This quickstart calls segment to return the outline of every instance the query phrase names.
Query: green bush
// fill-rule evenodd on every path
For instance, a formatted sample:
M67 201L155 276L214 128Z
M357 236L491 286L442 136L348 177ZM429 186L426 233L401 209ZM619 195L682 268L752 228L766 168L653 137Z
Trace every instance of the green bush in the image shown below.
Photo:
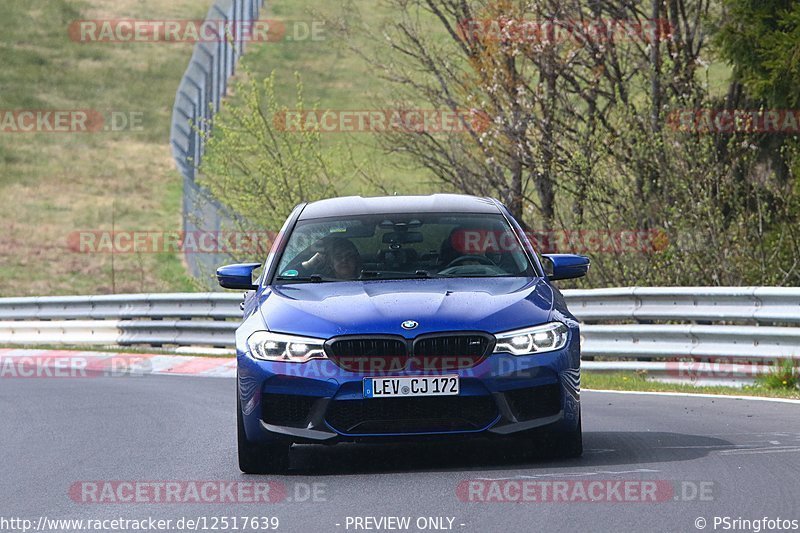
M233 85L234 102L214 117L213 133L206 138L206 153L201 166L199 182L240 218L241 229L277 230L294 207L299 203L334 196L355 175L359 168L345 145L323 141L319 129L307 128L300 131L286 131L283 118L287 112L316 112L316 106L309 108L304 101L302 80L299 74L295 74L296 98L291 109L277 101L274 73L259 82L244 68L239 78Z
M757 379L757 383L766 388L771 389L795 389L799 387L800 383L800 370L796 361L792 359L784 359L779 362L772 368L768 374L761 375Z

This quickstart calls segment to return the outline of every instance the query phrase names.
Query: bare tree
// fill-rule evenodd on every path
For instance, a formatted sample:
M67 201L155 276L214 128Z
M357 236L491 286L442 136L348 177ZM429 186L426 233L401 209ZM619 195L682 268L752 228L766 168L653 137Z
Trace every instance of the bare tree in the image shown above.
M747 142L732 135L703 135L679 130L669 119L675 111L717 106L701 73L710 59L703 26L713 6L709 0L386 0L397 16L371 38L387 45L372 55L361 52L391 85L395 105L478 113L488 118L485 122L463 119L464 133L403 132L383 138L386 151L409 155L446 185L459 192L500 197L515 215L537 229L581 228L661 232L670 246L641 245L636 257L616 252L594 256L601 280L613 283L736 283L765 270L766 261L779 250L772 246L754 262L753 252L741 243L776 230L780 217L765 217L775 193L736 176L749 173L758 162ZM764 241L780 240L784 250L796 248L793 235L780 232ZM787 217L793 211L788 202L779 207ZM795 276L793 266L782 270Z

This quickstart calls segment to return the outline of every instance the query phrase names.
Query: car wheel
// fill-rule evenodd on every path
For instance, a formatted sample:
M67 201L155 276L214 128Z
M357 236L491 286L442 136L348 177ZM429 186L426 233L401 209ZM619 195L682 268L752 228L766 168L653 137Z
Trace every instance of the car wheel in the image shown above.
M266 444L250 442L246 437L240 400L237 393L237 419L238 457L239 467L242 472L248 474L279 474L287 471L289 467L289 451L291 444L287 442L277 442Z
M574 431L562 432L552 432L549 436L551 456L561 458L576 458L581 457L583 453L582 428L580 414L577 427Z
M545 428L527 431L516 438L522 445L522 454L527 459L550 459L554 458L563 459L580 457L583 452L581 420L579 415L577 428L573 431L560 431L555 429Z

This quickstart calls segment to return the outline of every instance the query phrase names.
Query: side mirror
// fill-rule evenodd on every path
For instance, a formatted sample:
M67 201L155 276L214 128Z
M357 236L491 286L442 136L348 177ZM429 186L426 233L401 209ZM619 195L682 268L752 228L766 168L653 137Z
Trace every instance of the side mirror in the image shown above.
M560 280L580 278L586 275L590 267L590 259L585 256L569 254L547 254L542 256L545 260L545 270L549 280L553 281Z
M219 283L221 287L231 289L255 290L259 287L252 281L253 271L262 266L261 263L246 263L244 264L237 264L224 266L217 269L216 274Z

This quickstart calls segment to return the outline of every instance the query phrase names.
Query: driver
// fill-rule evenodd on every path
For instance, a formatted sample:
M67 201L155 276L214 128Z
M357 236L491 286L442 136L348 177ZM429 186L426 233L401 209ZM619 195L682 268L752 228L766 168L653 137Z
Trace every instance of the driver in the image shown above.
M439 266L444 268L449 266L456 259L463 258L458 265L478 265L485 264L485 260L486 256L480 251L465 245L465 235L469 232L485 233L485 230L476 230L463 227L457 227L452 230L447 238L441 244L439 258ZM470 259L469 256L475 256L475 259ZM484 261L479 260L484 258Z
M314 256L302 263L303 268L311 273L318 274L338 279L355 279L359 277L361 266L361 257L355 245L347 239L339 237L335 237L322 240L317 246L321 245L321 250L317 251Z

